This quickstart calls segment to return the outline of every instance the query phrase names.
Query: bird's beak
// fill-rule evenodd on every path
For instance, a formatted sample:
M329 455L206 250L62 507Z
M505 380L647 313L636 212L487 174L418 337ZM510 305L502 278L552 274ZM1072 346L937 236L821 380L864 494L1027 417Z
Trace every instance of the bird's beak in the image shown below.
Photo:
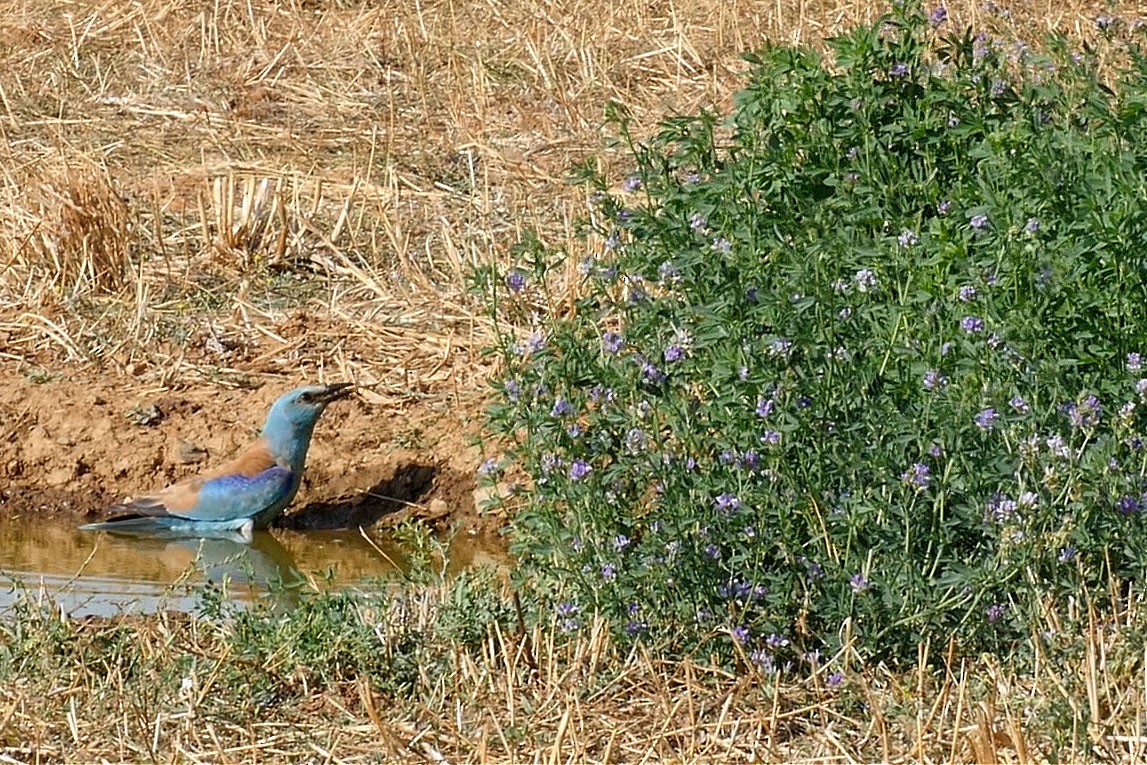
M329 385L322 391L313 396L313 400L317 403L325 405L337 400L345 398L349 396L354 392L355 386L351 383L338 383Z

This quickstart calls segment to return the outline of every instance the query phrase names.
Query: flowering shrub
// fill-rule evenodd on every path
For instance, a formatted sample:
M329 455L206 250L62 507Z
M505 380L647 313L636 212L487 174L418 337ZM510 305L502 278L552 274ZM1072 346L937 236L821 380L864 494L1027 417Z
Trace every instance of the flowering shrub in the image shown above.
M610 115L633 152L636 172L615 187L586 169L592 212L586 235L601 246L582 265L584 297L568 315L540 317L530 339L504 341L505 374L489 421L508 458L483 470L492 477L511 459L531 478L513 531L523 579L564 632L584 628L595 611L608 616L621 636L727 653L772 672L839 646L847 634L869 656L915 658L920 641L958 639L967 650L1005 649L1048 628L1042 608L1142 575L1147 554L1147 452L1144 448L1147 338L1147 130L1147 65L1128 28L1108 25L1102 45L1124 62L1115 91L1101 85L1092 53L1074 55L1063 40L1051 40L1045 56L1005 33L943 36L947 13L903 6L877 23L831 41L832 64L810 50L777 46L748 57L753 72L727 120L708 113L668 120L657 135L638 144L618 107ZM485 281L498 303L538 300L561 256L532 240L522 243L512 272Z

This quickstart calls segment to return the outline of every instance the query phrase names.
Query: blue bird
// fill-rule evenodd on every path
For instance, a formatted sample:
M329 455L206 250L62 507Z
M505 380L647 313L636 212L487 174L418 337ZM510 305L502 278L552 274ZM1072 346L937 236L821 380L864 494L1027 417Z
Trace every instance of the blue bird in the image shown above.
M238 532L246 539L250 539L252 530L264 528L289 505L297 493L303 474L306 456L315 425L327 405L353 393L353 384L339 383L325 386L304 386L286 393L272 405L259 438L232 461L216 469L172 485L155 493L127 500L109 509L118 514L104 522L80 526L80 530L102 530L127 533L209 537Z

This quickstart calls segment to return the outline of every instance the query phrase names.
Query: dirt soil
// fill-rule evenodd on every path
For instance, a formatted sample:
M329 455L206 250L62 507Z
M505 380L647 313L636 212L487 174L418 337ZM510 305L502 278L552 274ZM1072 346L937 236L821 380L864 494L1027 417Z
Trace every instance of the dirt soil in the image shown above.
M294 386L316 380L271 380L253 391L203 385L180 391L148 391L131 379L101 377L98 372L78 372L39 383L0 366L0 513L12 515L33 513L75 518L77 522L102 519L111 504L128 496L145 493L227 460L256 436L271 402ZM369 389L357 398L334 403L319 421L308 457L307 471L298 497L275 525L295 529L318 529L387 527L411 518L423 519L438 528L456 526L469 533L488 533L504 523L502 514L479 512L475 506L475 470L482 457L474 444L479 429L481 402L438 398L401 404L373 404Z

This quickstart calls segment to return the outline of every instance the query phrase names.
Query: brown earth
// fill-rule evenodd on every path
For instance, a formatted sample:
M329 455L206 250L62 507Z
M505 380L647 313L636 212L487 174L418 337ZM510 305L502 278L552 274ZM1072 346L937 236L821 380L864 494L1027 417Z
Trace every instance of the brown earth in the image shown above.
M204 385L177 391L147 389L131 380L83 370L38 383L0 366L0 514L49 514L87 521L102 518L108 506L121 498L153 490L225 460L255 436L270 405L282 392L315 379L274 379L251 391ZM424 519L438 528L454 526L473 534L500 527L504 517L475 510L475 471L481 455L474 443L479 426L480 401L439 398L395 403L364 389L358 397L332 405L319 422L309 455L307 471L297 499L276 525L298 530L390 526L410 518Z

